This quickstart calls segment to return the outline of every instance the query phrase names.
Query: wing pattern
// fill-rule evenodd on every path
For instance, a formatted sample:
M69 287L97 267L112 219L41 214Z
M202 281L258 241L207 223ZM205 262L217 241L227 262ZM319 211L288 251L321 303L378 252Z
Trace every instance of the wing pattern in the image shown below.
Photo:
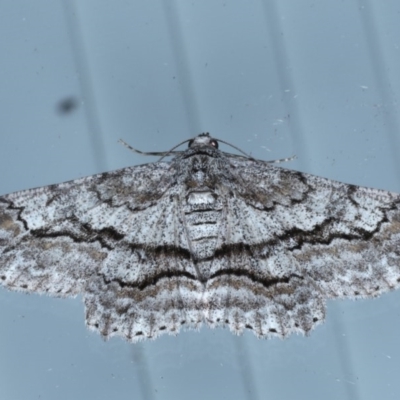
M18 192L0 197L0 283L8 289L66 297L82 294L86 309L86 324L106 337L120 335L131 341L156 337L163 333L177 333L182 327L198 329L205 322L211 327L228 326L235 334L251 328L258 337L284 337L294 332L307 333L325 318L326 300L332 298L373 297L400 286L400 196L393 193L345 184L277 167L265 162L229 155L216 149L216 141L205 133L192 139L187 150L177 154L171 162L159 162L92 176L61 184Z

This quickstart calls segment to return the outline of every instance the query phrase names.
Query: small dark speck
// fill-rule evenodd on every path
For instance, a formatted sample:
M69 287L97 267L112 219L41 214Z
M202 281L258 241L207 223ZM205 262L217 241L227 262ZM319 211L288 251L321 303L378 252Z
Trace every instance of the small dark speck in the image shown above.
M161 331L162 331L166 329L166 326L163 326L158 329Z
M136 331L135 336L139 336L143 335L143 332L141 331L138 332L137 333Z
M57 109L58 113L64 115L72 113L74 110L78 108L78 102L76 98L72 97L67 97L58 102L57 107Z
M251 329L252 331L253 327L251 325L247 324L245 326L247 329Z
M317 316L316 318L315 316L313 319L313 322L317 322L318 320Z
M277 330L273 328L271 328L270 327L269 332L273 333L277 333Z
M2 281L3 280L6 280L6 276L1 276Z

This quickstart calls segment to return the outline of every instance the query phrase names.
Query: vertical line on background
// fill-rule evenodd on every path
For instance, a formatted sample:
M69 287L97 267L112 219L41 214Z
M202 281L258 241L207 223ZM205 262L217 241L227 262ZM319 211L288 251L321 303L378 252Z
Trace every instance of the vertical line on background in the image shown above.
M81 33L78 14L72 0L64 0L63 3L65 11L65 16L68 30L71 42L72 51L77 69L78 80L80 83L84 105L83 109L85 110L89 136L92 150L94 155L95 166L98 171L103 171L107 169L106 155L103 136L100 123L93 86L91 79L90 69L87 61L82 32Z

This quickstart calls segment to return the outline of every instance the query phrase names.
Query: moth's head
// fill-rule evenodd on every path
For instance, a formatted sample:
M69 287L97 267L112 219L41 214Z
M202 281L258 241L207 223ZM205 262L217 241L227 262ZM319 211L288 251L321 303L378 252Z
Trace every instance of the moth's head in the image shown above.
M217 149L218 149L218 141L212 138L208 132L206 133L202 133L200 134L196 137L190 140L188 144L188 148L192 148L196 147L207 146Z

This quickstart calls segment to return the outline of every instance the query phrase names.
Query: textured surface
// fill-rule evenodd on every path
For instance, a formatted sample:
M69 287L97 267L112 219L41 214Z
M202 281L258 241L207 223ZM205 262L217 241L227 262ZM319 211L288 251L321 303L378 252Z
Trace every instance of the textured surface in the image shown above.
M325 318L325 300L329 298L374 296L399 286L400 278L399 246L400 242L400 195L349 185L277 167L267 163L219 152L217 141L203 133L191 141L187 150L180 153L170 162L158 162L97 175L57 185L0 196L0 282L9 289L61 296L83 295L86 308L86 321L89 327L100 331L103 336L121 335L133 342L144 337L155 338L161 333L177 333L181 327L197 328L206 323L213 327L227 325L235 334L251 328L258 337L278 336L284 337L293 332L306 333Z

